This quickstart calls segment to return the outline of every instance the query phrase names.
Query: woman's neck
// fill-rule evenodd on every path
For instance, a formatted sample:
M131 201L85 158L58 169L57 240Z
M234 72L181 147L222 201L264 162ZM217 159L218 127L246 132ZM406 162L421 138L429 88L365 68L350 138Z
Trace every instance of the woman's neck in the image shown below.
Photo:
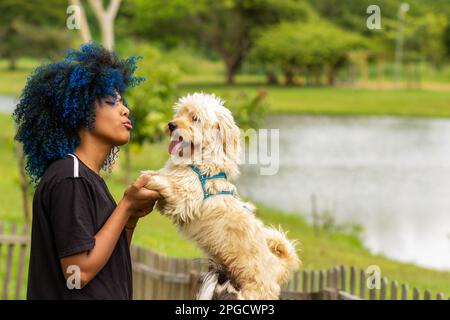
M75 153L83 163L87 165L90 169L99 174L103 164L106 158L109 154L113 146L103 143L97 139L93 136L88 134L82 134L80 131L80 139L81 141L78 147L76 148Z

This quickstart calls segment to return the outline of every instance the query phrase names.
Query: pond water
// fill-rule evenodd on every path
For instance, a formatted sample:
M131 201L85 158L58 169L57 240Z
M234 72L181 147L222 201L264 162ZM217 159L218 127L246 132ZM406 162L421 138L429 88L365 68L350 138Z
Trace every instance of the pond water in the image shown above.
M14 109L16 102L16 98L8 96L1 96L0 94L0 112L8 113L12 113Z
M364 227L363 242L374 253L380 253L390 258L437 269L450 270L450 120L385 117L340 117L277 115L269 118L264 127L279 129L279 169L277 175L265 176L260 174L260 166L245 164L241 166L242 174L237 184L240 193L268 206L299 213L310 219L312 210L311 197L316 197L318 211L329 210L338 224L358 224Z

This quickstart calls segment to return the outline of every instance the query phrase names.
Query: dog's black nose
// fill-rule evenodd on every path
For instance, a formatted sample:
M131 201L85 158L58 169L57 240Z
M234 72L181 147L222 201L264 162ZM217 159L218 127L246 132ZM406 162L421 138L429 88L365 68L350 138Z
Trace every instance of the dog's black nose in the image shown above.
M170 131L174 131L177 127L176 123L172 122L169 122L168 125L168 127Z

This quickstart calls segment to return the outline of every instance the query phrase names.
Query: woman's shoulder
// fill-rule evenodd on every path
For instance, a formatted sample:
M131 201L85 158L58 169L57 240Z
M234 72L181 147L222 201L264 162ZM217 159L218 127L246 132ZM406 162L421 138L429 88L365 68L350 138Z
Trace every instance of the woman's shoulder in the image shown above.
M48 200L49 195L55 190L61 189L62 184L65 180L68 184L76 178L76 172L74 172L74 160L69 156L64 156L66 157L55 160L49 165L41 178L36 190L34 197ZM77 179L80 180L85 180L87 179ZM89 181L82 181L87 182Z
M74 177L79 177L79 171L78 164L75 165L73 158L68 155L63 158L53 161L48 167L43 175L42 180L60 180L65 178Z
M45 185L46 189L50 189L64 181L76 179L85 183L89 183L91 179L87 176L85 171L83 167L80 163L77 158L74 158L68 155L63 158L55 160L49 165L41 179L40 184Z

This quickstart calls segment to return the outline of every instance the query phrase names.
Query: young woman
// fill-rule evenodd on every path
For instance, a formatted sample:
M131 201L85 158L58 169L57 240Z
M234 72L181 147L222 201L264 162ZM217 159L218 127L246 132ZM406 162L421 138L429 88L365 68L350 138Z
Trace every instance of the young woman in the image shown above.
M100 170L110 168L117 154L117 147L129 142L132 126L129 109L125 105L122 95L128 87L136 85L142 79L132 76L136 68L134 58L123 60L93 42L82 46L79 51L71 50L63 61L38 67L28 80L14 114L14 118L18 127L16 139L22 143L26 159L26 169L36 189L34 195L30 260L27 299L132 299L132 273L129 246L134 229L139 219L152 211L154 203L159 197L158 193L144 188L146 177L139 179L126 189L122 198L117 205L100 174Z

